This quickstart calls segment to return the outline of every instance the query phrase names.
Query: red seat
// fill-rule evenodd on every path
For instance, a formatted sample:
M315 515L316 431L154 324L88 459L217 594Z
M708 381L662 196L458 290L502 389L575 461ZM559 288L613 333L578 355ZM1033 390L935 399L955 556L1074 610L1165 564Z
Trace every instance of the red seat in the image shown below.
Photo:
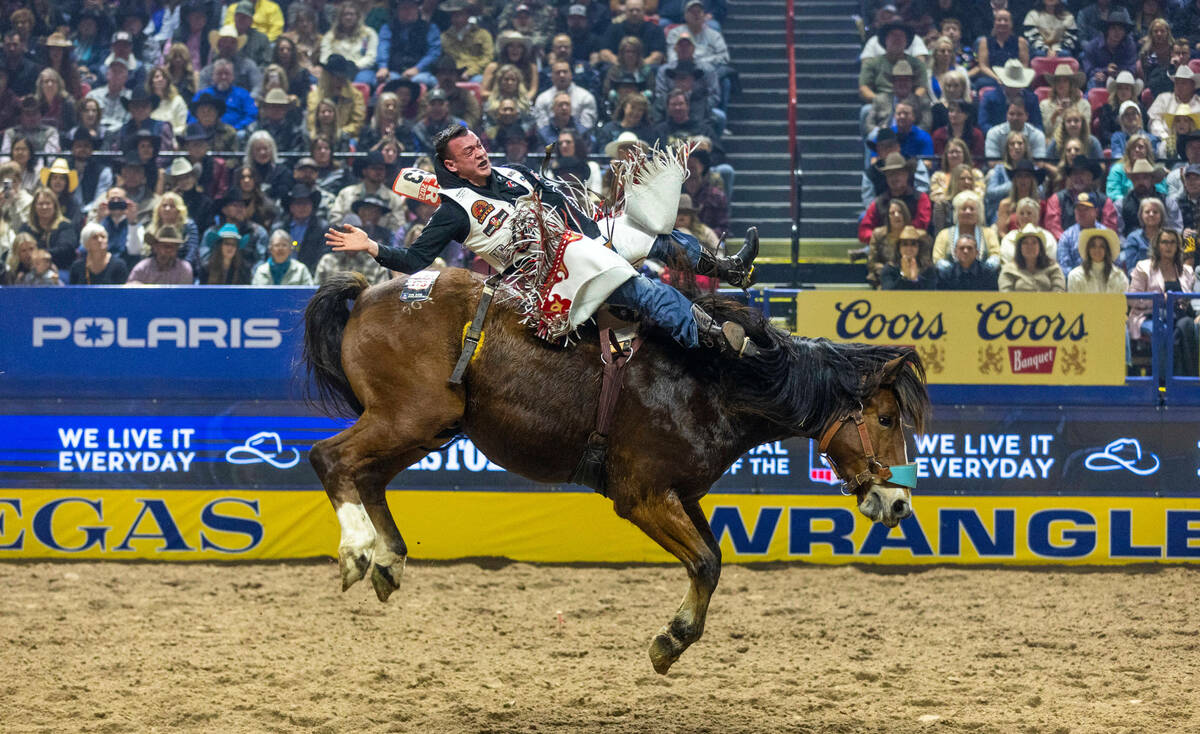
M1053 74L1056 68L1062 64L1066 64L1071 67L1072 71L1079 71L1079 64L1077 60L1071 57L1035 57L1031 59L1031 68L1035 71L1036 75L1033 82L1038 84L1039 80L1043 81Z
M1200 73L1200 59L1194 59L1188 62L1189 68L1194 72Z
M456 83L459 88L471 91L474 95L479 103L482 105L481 85L477 82L468 82L460 81Z
M80 81L80 98L84 97L89 94L92 88L87 82Z
M369 86L364 83L355 82L351 85L362 94L365 106L369 106L371 95L371 90Z
M1087 96L1091 108L1094 112L1108 102L1109 96L1108 90L1103 87L1097 87L1088 91Z
M1051 89L1046 86L1040 86L1034 90L1039 102L1048 99L1051 93Z
M1140 96L1140 99L1143 109L1147 108L1152 104L1154 97L1151 89L1145 88Z

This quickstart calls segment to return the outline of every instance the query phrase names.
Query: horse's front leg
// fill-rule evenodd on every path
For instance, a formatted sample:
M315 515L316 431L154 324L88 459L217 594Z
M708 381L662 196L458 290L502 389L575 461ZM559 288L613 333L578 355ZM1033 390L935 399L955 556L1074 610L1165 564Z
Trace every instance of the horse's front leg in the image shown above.
M651 643L649 652L655 671L663 675L688 647L702 636L710 597L718 584L721 568L721 556L719 546L703 513L696 500L682 501L673 490L640 497L633 502L624 501L619 492L613 492L615 509L619 515L631 521L665 549L681 560L688 572L691 585L673 619L660 630Z

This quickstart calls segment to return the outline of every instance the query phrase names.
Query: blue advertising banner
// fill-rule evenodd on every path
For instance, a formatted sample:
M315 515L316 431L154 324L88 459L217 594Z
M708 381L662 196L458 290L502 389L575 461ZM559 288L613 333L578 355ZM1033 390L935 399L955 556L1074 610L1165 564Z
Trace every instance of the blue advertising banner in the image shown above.
M0 397L65 397L168 398L231 396L267 399L298 398L300 381L292 379L301 339L302 312L314 289L303 287L251 288L219 287L92 287L84 288L0 288L0 313L4 322L5 346L0 352Z
M9 413L0 417L0 486L13 488L316 489L319 485L306 457L313 443L346 427L347 421L297 413L295 403L255 401L223 404L159 402L151 411L136 403L80 402L84 410L49 416L38 401L9 402ZM1200 448L1195 410L940 406L935 409L931 433L914 435L909 455L918 466L919 495L1006 496L1200 496ZM795 439L760 446L736 462L714 488L714 492L768 494L830 494L838 483L809 440ZM546 491L591 491L574 485L546 486L503 471L465 438L457 438L401 474L390 485L397 490Z

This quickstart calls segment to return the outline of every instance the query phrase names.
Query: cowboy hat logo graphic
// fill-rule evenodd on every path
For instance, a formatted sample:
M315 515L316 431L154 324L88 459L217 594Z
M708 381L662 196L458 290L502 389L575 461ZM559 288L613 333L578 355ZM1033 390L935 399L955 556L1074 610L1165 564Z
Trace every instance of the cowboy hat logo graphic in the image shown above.
M1149 452L1144 453L1139 441L1135 438L1118 438L1106 445L1103 450L1091 454L1086 457L1084 464L1090 470L1100 472L1124 469L1138 476L1147 476L1156 472L1161 464L1157 455Z
M290 455L284 453L280 436L274 432L265 431L254 434L241 445L229 448L225 455L227 462L241 465L261 463L267 463L278 469L286 469L296 466L300 459L299 453L294 449L290 449Z

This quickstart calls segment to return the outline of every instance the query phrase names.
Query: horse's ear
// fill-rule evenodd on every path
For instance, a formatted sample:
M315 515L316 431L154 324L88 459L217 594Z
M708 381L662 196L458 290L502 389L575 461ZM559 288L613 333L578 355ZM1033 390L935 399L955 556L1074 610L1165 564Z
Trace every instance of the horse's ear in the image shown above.
M905 366L909 359L909 354L905 353L885 363L882 370L883 378L880 384L884 386L889 386L893 384Z

